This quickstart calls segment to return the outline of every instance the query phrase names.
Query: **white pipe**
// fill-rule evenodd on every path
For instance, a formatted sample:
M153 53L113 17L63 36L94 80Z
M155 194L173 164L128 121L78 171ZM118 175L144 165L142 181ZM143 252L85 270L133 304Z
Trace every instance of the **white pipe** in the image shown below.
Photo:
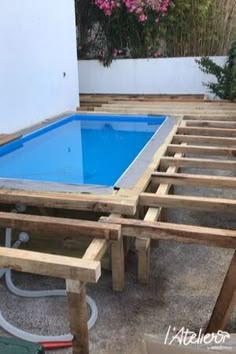
M5 276L5 278L6 284L10 292L17 296L31 298L42 297L63 296L67 296L66 290L64 289L48 290L32 291L28 290L23 290L15 286L12 281L11 274L11 270L7 269ZM95 301L91 298L92 297L86 296L86 301L89 306L90 306L91 310L91 316L88 322L88 329L90 330L94 325L98 317L98 310Z
M56 336L46 336L36 335L23 331L7 322L0 311L0 326L8 332L16 337L20 338L27 341L39 343L40 342L50 342L71 341L73 338L71 334ZM11 269L0 269L0 279L5 273L5 278L6 284L10 292L18 296L35 298L37 297L66 296L67 294L65 289L48 290L38 291L23 290L15 286L12 281L11 273ZM93 327L97 320L98 316L98 311L97 306L94 300L90 297L86 295L86 302L89 306L91 310L91 315L88 321L88 328L89 330ZM28 235L24 233L21 233L18 240L13 244L13 248L17 248L24 242L28 242ZM7 227L5 235L5 247L11 247L11 242L12 230Z
M0 326L6 331L14 336L27 341L36 343L47 342L52 342L70 341L73 339L72 335L54 336L45 336L35 335L24 331L12 325L3 318L1 311L0 313Z
M11 238L12 232L11 228L6 228L5 235L5 247L10 248L11 246ZM0 270L0 280L3 277L6 272L7 269L5 268L1 269Z

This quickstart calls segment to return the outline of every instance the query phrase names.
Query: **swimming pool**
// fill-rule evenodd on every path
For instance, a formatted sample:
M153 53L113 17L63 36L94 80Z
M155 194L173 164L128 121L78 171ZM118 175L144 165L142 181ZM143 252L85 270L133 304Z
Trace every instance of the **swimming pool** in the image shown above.
M91 186L119 187L125 179L131 186L135 181L134 175L139 175L145 164L151 157L161 139L160 130L167 125L168 118L164 116L138 116L116 115L75 114L59 120L47 126L32 132L0 148L0 177L2 181L27 181L43 183L80 186L82 185ZM126 175L131 167L134 173L129 173L128 180Z

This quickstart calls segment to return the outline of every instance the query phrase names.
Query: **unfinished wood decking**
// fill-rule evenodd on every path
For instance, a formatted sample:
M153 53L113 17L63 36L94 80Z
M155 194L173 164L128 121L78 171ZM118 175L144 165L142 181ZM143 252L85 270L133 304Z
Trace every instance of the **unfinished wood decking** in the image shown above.
M201 96L129 96L99 95L93 96L85 95L81 97L82 103L80 110L111 113L148 114L164 114L178 118L175 125L163 144L154 156L149 166L132 189L120 189L109 196L57 193L42 193L0 189L0 205L5 206L0 211L0 227L5 227L33 232L38 229L43 234L56 234L55 238L67 233L75 240L83 236L91 240L90 245L81 259L64 256L60 266L58 256L45 254L40 258L38 252L0 249L0 266L9 266L17 270L66 278L70 315L71 331L74 336L73 353L89 353L85 297L86 293L85 286L86 282L96 282L100 275L100 261L109 246L111 249L113 290L120 290L124 288L125 272L124 261L130 238L134 239L138 255L137 273L140 282L147 283L149 279L151 244L157 245L159 240L173 240L179 242L201 244L216 247L236 249L236 231L223 228L204 227L200 225L185 225L168 222L166 209L184 209L211 212L228 212L234 217L236 210L235 198L203 197L195 195L179 195L175 193L175 186L228 190L235 190L236 184L236 104L222 101L212 102ZM216 331L224 328L234 305L236 293L236 256L234 256L208 326L208 331ZM15 214L5 211L6 206L12 207L17 202L28 206L44 208L62 210L83 211L102 214L98 221L93 221L42 215ZM3 136L4 142L15 137Z

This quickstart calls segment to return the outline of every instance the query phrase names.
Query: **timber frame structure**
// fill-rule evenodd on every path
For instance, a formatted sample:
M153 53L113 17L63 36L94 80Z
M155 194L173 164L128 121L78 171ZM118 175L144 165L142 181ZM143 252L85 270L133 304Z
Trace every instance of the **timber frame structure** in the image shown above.
M81 95L81 111L89 111L111 113L148 114L153 115L164 114L178 118L174 127L154 156L149 166L132 189L121 189L110 195L28 192L21 190L0 189L0 227L39 233L43 235L53 234L62 239L68 233L73 241L84 237L90 239L91 243L81 258L69 257L31 251L0 248L0 267L10 267L20 271L65 278L68 297L71 328L71 332L74 336L73 347L73 354L89 352L86 300L86 282L97 282L101 274L101 260L107 249L111 247L112 277L113 289L119 291L123 290L125 273L124 264L130 241L134 238L138 256L138 278L141 283L148 283L151 245L158 246L158 240L174 240L179 242L201 244L216 247L236 249L236 230L169 223L166 217L166 208L199 210L236 213L236 201L232 198L223 198L201 197L193 195L175 195L174 186L190 186L198 188L236 189L236 104L224 101L210 101L204 96L179 96ZM236 294L236 252L235 252L208 326L207 331L214 332L225 327L235 302ZM98 213L99 217L92 221L85 217L81 218L46 214L49 209L65 211ZM18 203L39 209L40 213L21 214L11 213L11 207ZM0 146L17 138L20 134L8 135L1 134L0 139ZM221 176L214 174L215 170L226 171L230 176ZM202 172L181 172L183 168L204 171Z

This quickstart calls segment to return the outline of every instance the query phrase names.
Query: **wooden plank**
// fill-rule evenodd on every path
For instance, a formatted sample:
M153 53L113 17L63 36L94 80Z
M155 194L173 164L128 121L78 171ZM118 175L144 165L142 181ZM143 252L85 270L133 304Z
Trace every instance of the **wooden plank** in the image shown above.
M178 130L178 134L197 135L211 136L228 137L236 137L236 129L231 128L225 128L197 127L180 127Z
M98 107L96 108L96 112L105 113L110 113L137 114L143 114L162 115L177 116L182 117L183 115L192 114L196 114L196 110L180 109L175 109L165 108L161 109L161 107L158 109L151 106L149 107L135 107L137 106L131 107L122 107L122 105L118 105L117 107L114 107L112 103L111 105L103 105L102 107ZM213 110L210 112L205 110L204 112L203 110L198 113L199 117L204 116L205 116L207 120L213 114L214 116L218 116L222 119L222 115L224 115L224 111L213 111ZM227 111L227 113L225 113L225 118L230 117L230 120L232 120L232 116L235 115L235 111Z
M222 160L205 159L189 158L183 158L167 157L163 157L160 162L160 166L161 168L165 168L169 166L184 167L190 167L204 169L210 169L227 170L236 171L236 161Z
M198 175L190 174L176 173L154 172L152 175L152 181L154 185L162 183L166 183L175 185L186 186L191 186L200 187L198 186L213 188L232 188L230 189L236 188L236 178L207 175Z
M236 128L236 121L227 121L221 120L223 121L205 120L186 120L186 126L191 127L203 127L222 128Z
M0 226L6 228L8 227L19 230L23 230L27 232L35 232L44 234L67 235L71 237L79 238L80 237L101 238L109 240L119 240L121 234L121 230L116 226L114 225L109 228L108 229L106 224L99 223L95 221L80 220L74 219L43 216L23 214L0 212Z
M235 249L236 245L236 230L231 230L221 229L179 224L172 223L156 222L137 220L133 219L117 218L112 218L102 217L101 220L103 222L114 223L122 226L122 233L124 236L137 237L144 237L153 239L170 240L186 243L193 243L207 245L217 247L230 248Z
M214 115L214 114L206 117L205 115L197 114L195 115L184 115L183 120L194 121L223 121L227 122L228 121L233 122L231 121L236 121L236 114L232 115L225 114L223 115L217 115L219 116Z
M207 328L206 333L215 333L219 330L224 330L235 305L236 301L236 252L235 252L228 270L222 287L218 298L216 303L210 320Z
M184 142L188 143L201 144L211 145L218 146L227 146L227 147L231 146L236 147L236 139L234 138L217 137L207 136L195 136L191 135L191 136L186 135L182 135L178 134L179 135L174 135L173 138L172 142L175 144L176 143L180 143Z
M195 196L169 195L156 195L152 193L141 193L139 198L140 200L140 205L145 206L152 207L181 208L186 209L201 210L206 210L216 212L236 213L236 200L227 199L219 198L199 197Z
M11 249L0 247L0 267L11 268L17 271L25 272L67 279L78 280L90 282L97 282L101 274L101 269L100 262L96 261L91 261L75 258L35 252L16 249Z
M137 237L135 245L138 252L138 278L141 283L146 284L148 283L150 270L150 239ZM162 214L163 210L160 206L159 208L149 208L145 216L144 220L147 221L156 221L160 219ZM159 195L163 195L168 193L171 187L171 185L164 183L157 188L156 194ZM175 172L179 169L176 167L169 167L167 172L173 173L171 172ZM179 154L175 154L175 157L180 157L183 155L178 153Z
M138 253L138 278L140 282L144 284L148 283L149 278L150 262L150 239L143 239L137 238L135 242L136 249ZM161 148L158 151L156 155L158 159L154 158L155 162L150 165L149 169L145 171L145 176L146 182L143 178L144 183L140 183L140 187L138 191L139 193L145 190L150 182L151 176L152 171L156 169L159 164L161 156L166 153L167 146L170 142L173 134L177 131L180 122L177 122L173 128L171 133L169 134ZM158 219L161 214L161 208L157 209L150 208L146 214L145 219L150 220L154 220ZM158 189L157 193L168 193L169 189L169 186L163 186ZM146 174L149 173L149 176Z
M71 193L73 194L65 193L43 193L20 191L16 190L12 190L0 189L0 203L14 204L19 203L32 206L74 210L79 210L110 213L114 212L129 215L134 215L136 211L137 198L133 197L119 197L114 195L108 196L92 194L79 194Z
M169 144L167 148L167 153L173 153L180 152L186 154L206 155L221 156L236 156L236 148L220 147L199 146L195 145L185 145L187 146L175 144Z
M83 259L87 259L100 261L107 249L107 242L106 240L94 239L90 244L85 253L83 257Z
M21 134L15 133L17 134L0 134L0 146L2 146L17 139L21 137Z

